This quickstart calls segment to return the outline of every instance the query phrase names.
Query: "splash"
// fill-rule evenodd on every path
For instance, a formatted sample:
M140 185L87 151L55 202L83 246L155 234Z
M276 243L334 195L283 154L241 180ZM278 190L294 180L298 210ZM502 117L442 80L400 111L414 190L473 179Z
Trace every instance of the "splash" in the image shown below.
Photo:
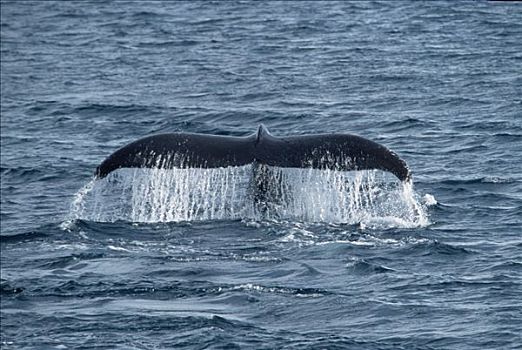
M374 170L370 171L343 172L331 170L302 169L278 169L279 177L284 180L276 182L290 191L283 191L288 194L277 209L283 219L293 219L311 222L323 222L334 223L361 224L366 227L385 226L415 227L428 225L428 220L424 209L418 202L411 182L399 183L387 173Z
M79 219L102 222L126 221L148 223L211 220L293 220L297 221L360 224L365 227L383 226L402 227L415 227L428 225L428 220L425 207L421 205L411 183L398 183L391 175L377 170L345 172L332 170L285 168L270 167L265 183L270 188L259 198L260 187L256 183L252 164L248 166L207 169L198 168L176 169L120 169L100 180L92 180L77 193L71 207L68 221Z
M96 181L92 179L78 191L75 195L71 205L70 211L66 219L61 223L60 227L64 230L68 230L72 228L74 221L83 218L85 209L86 197L93 189Z

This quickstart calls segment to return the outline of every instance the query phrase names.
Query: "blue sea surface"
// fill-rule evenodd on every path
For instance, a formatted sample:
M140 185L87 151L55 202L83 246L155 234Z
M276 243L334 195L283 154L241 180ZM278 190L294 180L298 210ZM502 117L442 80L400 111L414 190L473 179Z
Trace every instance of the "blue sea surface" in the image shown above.
M203 1L199 2L1 1L1 228L0 345L2 349L156 349L160 348L217 349L242 348L273 349L522 349L522 4L507 2L399 2L313 2ZM253 133L262 123L276 136L318 133L353 133L385 145L406 160L413 173L413 188L406 199L397 192L388 192L388 206L416 204L424 217L412 219L400 211L349 211L337 217L323 208L348 208L331 192L323 191L332 174L315 174L326 179L309 181L301 204L307 208L297 216L295 207L285 207L286 216L262 217L243 215L196 217L168 215L185 201L175 201L159 211L149 200L169 189L137 186L132 177L124 182L92 180L96 167L115 150L141 137L167 132L191 132L238 136ZM191 184L187 175L185 191L199 191L200 198L216 198L212 181ZM127 197L104 197L121 182L134 188L132 199L148 203L127 203ZM149 210L140 216L135 212L145 204Z

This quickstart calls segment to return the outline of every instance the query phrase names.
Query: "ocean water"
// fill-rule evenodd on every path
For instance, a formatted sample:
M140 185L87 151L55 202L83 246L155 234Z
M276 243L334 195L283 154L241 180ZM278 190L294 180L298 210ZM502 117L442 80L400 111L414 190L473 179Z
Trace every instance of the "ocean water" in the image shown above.
M162 349L167 348L344 349L521 349L522 342L522 5L508 2L262 2L238 1L208 2L123 2L1 1L1 228L0 345L2 349ZM261 214L249 200L249 168L164 170L121 169L102 180L93 180L94 169L116 149L139 138L162 132L195 132L238 136L253 133L261 122L275 135L344 132L357 134L387 146L407 161L413 173L413 184L403 185L379 171L349 172L273 169L284 197Z

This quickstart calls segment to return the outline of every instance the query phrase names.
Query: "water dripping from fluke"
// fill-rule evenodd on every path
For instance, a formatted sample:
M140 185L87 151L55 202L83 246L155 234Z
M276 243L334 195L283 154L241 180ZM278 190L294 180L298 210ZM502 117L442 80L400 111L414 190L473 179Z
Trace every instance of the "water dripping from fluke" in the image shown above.
M399 182L389 174L379 170L345 171L293 168L263 167L261 171L251 164L237 167L215 168L177 168L171 169L149 168L126 168L118 169L102 179L93 179L78 191L71 205L71 210L62 226L65 230L76 220L103 222L123 221L141 223L223 220L250 220L259 221L290 220L295 221L352 224L360 224L362 228L403 227L407 228L422 227L429 224L426 207L420 201L411 181Z

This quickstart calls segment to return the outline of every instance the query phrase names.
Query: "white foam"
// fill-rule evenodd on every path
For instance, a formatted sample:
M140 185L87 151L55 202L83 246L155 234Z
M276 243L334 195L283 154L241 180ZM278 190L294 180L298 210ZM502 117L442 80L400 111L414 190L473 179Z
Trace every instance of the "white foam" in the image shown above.
M426 206L432 206L437 204L438 203L434 196L430 194L425 194L423 197L423 201Z

